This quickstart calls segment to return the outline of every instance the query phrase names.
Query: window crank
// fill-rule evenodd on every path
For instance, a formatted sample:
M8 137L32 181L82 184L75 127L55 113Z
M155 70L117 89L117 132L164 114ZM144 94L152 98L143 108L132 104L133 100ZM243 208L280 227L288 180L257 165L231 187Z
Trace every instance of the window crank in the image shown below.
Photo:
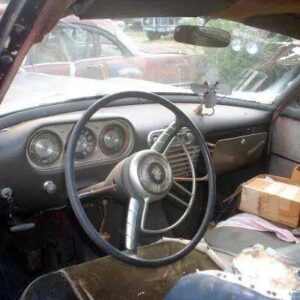
M29 230L35 228L35 223L21 223L17 222L14 218L14 211L15 207L13 205L14 200L13 197L13 192L11 188L7 187L0 191L0 197L5 200L8 204L9 205L8 210L8 223L11 227L10 228L10 232L14 233L15 232L21 232Z
M1 196L2 198L7 200L11 198L12 198L13 194L13 192L11 188L7 187L1 190Z
M7 187L3 189L2 189L0 194L2 198L6 200L9 206L8 211L8 221L10 224L13 223L13 200L13 192L11 188Z

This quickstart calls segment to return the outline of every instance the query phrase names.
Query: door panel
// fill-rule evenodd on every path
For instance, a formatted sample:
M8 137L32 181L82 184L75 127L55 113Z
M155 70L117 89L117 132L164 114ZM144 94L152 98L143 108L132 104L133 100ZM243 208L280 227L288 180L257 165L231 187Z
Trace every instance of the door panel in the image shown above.
M279 156L275 155L277 154L272 154L271 157L271 162L269 172L272 174L279 176L286 177L290 177L293 169L298 163L291 161L283 157Z
M74 76L83 77L97 79L102 79L114 77L122 77L138 79L144 79L145 65L142 59L138 57L132 57L119 56L115 57L103 57L91 59L83 60L75 62L76 71Z
M49 63L33 65L32 71L34 72L47 74L54 75L59 75L70 76L71 74L71 70L72 68L70 63L66 62L63 62L59 63Z
M272 139L271 155L270 168L270 173L281 176L290 176L293 169L297 164L300 164L300 107L296 100L281 116L277 118L274 125Z
M155 54L151 55L145 55L144 58L147 65L145 77L145 80L169 84L180 84L184 85L190 84L195 81L200 70L205 68L205 64L204 60L200 57L190 55L164 54Z

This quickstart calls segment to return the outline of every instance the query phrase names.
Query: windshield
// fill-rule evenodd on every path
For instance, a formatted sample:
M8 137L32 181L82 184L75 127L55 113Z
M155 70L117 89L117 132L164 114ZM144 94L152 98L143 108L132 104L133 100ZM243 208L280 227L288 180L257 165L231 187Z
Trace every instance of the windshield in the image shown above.
M195 82L201 84L205 82L212 86L217 82L218 86L216 93L221 97L228 97L233 99L270 104L299 76L300 42L289 37L250 27L237 23L218 19L158 17L149 18L81 20L74 16L70 16L61 20L57 25L42 41L32 47L0 108L0 114L35 106L83 97L106 94L130 89L162 93L187 94L192 93L191 84ZM231 43L225 48L202 47L183 44L173 40L175 26L182 25L199 25L223 29L231 33Z

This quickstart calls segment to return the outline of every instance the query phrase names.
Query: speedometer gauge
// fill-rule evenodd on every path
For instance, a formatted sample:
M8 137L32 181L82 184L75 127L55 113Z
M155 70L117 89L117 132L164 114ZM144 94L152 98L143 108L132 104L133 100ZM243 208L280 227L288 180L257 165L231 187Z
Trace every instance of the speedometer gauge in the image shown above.
M101 151L105 154L109 156L111 156L119 154L125 149L127 137L125 129L121 125L117 124L111 124L104 127L105 128L101 131L100 138L100 144L99 144Z
M30 142L28 149L28 155L31 161L35 164L39 166L45 166L50 165L54 163L61 157L63 149L61 140L55 133L48 131L42 131L33 136L32 140Z
M86 158L90 156L93 152L95 148L95 136L92 130L86 127L81 131L81 132L76 148L75 157L77 160L81 160Z

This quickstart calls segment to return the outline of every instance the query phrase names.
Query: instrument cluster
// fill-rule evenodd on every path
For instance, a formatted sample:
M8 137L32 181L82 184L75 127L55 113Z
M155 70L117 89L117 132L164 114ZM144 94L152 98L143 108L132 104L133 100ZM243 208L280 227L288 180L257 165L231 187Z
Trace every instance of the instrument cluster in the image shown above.
M129 123L122 119L94 121L88 122L82 131L77 144L75 155L75 165L86 165L92 163L109 162L116 161L127 156L132 151L134 140L133 130ZM65 154L69 139L74 123L67 123L65 124L56 124L43 127L37 130L31 137L28 142L26 154L29 163L37 169L46 170L60 169L64 166Z

